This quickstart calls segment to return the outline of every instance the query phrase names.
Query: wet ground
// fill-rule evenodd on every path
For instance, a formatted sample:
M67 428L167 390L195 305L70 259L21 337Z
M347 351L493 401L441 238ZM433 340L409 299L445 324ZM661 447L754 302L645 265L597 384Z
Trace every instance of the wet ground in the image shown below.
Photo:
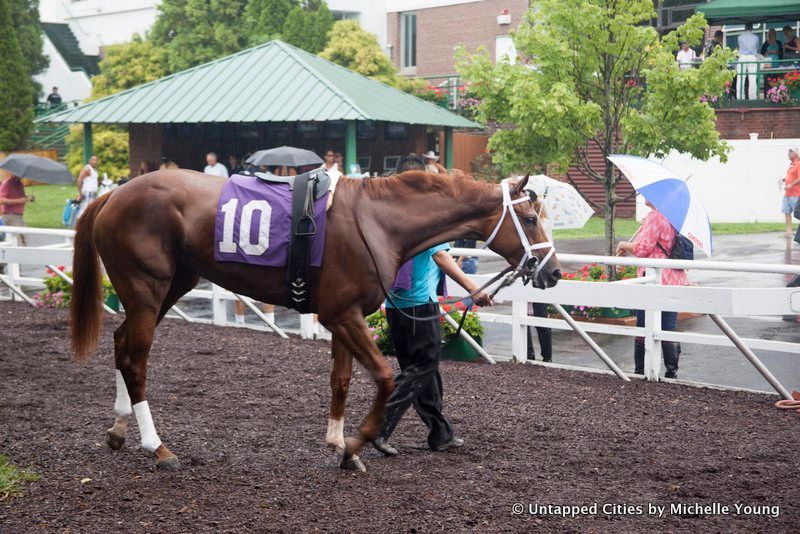
M148 398L160 437L180 456L185 468L177 473L156 472L152 459L137 447L138 433L134 422L122 451L110 452L103 442L104 430L111 425L114 390L111 332L120 319L108 317L98 353L88 364L76 364L67 352L66 313L60 310L38 310L23 304L0 302L0 453L40 475L20 497L0 502L0 532L533 532L794 532L800 523L796 499L800 461L794 449L799 415L773 409L773 398L762 394L711 390L637 380L627 384L609 376L533 366L442 363L446 414L466 444L460 449L437 454L426 450L424 426L411 412L405 416L392 439L402 454L389 460L368 449L362 456L369 472L357 475L338 470L335 456L323 447L328 400L329 343L167 320L157 332L149 366ZM357 367L351 389L346 430L350 434L373 396L369 378Z

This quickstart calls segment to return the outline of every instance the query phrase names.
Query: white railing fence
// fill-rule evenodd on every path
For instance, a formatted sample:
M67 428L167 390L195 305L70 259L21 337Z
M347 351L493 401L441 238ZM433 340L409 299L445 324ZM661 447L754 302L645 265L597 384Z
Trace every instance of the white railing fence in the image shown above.
M512 328L512 356L515 361L525 362L527 358L526 327L534 326L575 330L614 372L623 379L628 378L589 337L588 332L645 338L645 377L649 380L659 380L661 358L661 340L717 346L735 346L782 397L790 399L791 395L751 350L758 349L800 354L800 343L795 343L739 337L723 318L741 316L776 316L800 314L800 288L781 287L761 288L713 287L697 286L661 286L661 269L668 268L756 273L800 274L800 266L733 262L665 260L569 254L557 254L562 265L579 264L595 264L617 266L641 266L647 269L644 277L608 283L563 280L555 287L544 291L523 285L519 280L498 293L496 301L512 302L511 315L482 313L484 321L510 324ZM562 305L636 309L643 309L645 313L645 327L634 327L593 323L578 323L563 309ZM661 315L663 311L707 314L720 329L723 335L715 335L661 330ZM532 317L527 314L529 301L552 304L563 320ZM453 256L474 256L499 259L491 250L451 249ZM472 276L477 283L483 283L491 278L489 274ZM466 295L460 288L453 284L453 295Z
M668 341L737 348L782 397L791 398L790 394L754 353L753 349L800 354L800 343L739 337L722 317L800 314L800 288L752 288L689 286L683 287L661 286L661 268L674 268L751 273L800 274L800 266L730 262L662 260L570 254L558 254L563 265L600 264L618 266L640 266L648 269L644 277L608 283L584 282L563 280L555 287L544 291L527 286L518 281L498 292L495 301L511 303L511 314L479 311L482 322L508 324L512 327L510 359L517 362L527 362L527 327L534 326L575 331L618 377L624 380L630 379L588 334L593 333L643 337L645 341L645 377L649 380L659 381L661 358L661 341ZM5 266L5 274L0 274L0 283L11 291L11 298L34 304L23 288L44 288L41 277L21 276L20 265L44 266L71 283L66 273L56 266L71 266L73 230L0 227L0 233L6 233L6 240L0 243L0 266ZM229 327L226 301L240 300L263 321L266 328L286 338L284 331L258 309L253 300L212 285L210 289L194 289L183 298L209 300L212 309L211 320L194 319L175 306L168 317L194 322L209 322ZM561 305L645 309L645 327L624 326L576 321ZM707 314L721 330L721 335L661 330L661 315L663 311ZM527 316L529 302L551 303L562 319ZM60 239L59 243L36 247L23 247L16 244L19 233L28 236L43 235ZM487 250L467 249L452 249L451 254L498 259L497 255ZM462 334L489 363L510 358L489 354L462 330ZM301 316L301 335L311 338L311 315ZM472 275L473 280L480 285L492 278L492 274ZM452 296L465 296L466 292L451 282Z

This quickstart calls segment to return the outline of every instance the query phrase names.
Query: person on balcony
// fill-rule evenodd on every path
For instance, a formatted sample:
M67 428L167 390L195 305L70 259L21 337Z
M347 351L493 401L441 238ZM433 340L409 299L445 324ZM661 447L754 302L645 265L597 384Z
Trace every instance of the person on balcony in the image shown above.
M782 30L785 38L784 51L783 59L795 59L800 58L800 43L797 38L794 29L789 26L784 26Z
M691 69L694 63L697 58L695 51L689 47L689 43L685 41L681 43L681 48L678 52L676 56L676 60L678 63L681 70Z
M62 105L62 98L58 91L58 87L54 86L51 93L47 97L48 107L52 109L57 108Z
M646 206L652 210L645 218L633 242L620 242L617 247L617 255L623 256L629 253L640 258L647 258L664 259L668 257L675 243L676 237L676 230L671 224L649 201L645 201ZM665 378L677 378L679 356L681 351L680 343L661 341L665 370ZM685 270L669 269L661 269L661 285L669 285L682 286L689 285L689 281ZM644 357L645 351L644 338L636 337L634 347L635 374L644 374ZM661 329L665 331L674 331L677 324L677 312L665 312L661 314ZM645 327L645 310L637 310L637 327ZM644 269L638 268L638 277L644 276Z
M739 59L737 65L737 99L742 100L746 99L755 101L758 97L757 85L758 59L757 55L759 51L759 38L752 32L753 24L749 22L745 24L745 32L738 37L738 41Z
M762 46L760 51L761 55L773 60L771 64L769 64L769 68L775 68L780 67L780 61L784 56L784 50L783 43L777 39L777 34L775 28L768 30L768 37ZM774 74L769 74L765 76L764 91L764 98L766 99L768 91L772 84L780 80L781 76Z

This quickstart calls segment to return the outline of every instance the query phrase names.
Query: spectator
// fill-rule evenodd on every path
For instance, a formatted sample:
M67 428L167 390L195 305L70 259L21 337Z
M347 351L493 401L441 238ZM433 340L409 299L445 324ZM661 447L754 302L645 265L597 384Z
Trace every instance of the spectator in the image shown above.
M147 174L153 171L153 166L150 162L146 160L141 160L137 176L141 176L142 175Z
M11 175L0 184L0 213L4 226L10 226L25 227L26 225L23 217L26 204L34 201L34 196L26 196L20 177L15 175ZM24 235L19 234L19 242L21 246L26 246L26 240Z
M749 22L745 24L745 32L738 37L739 58L737 65L737 99L756 100L758 96L756 76L758 69L758 59L757 55L759 51L759 38L752 32L753 24Z
M327 148L324 154L324 161L321 167L324 170L329 173L333 170L334 171L341 172L341 170L336 162L336 152L331 148Z
M784 53L783 45L781 41L777 40L777 34L775 28L768 30L768 37L762 46L760 51L761 55L773 60L769 67L775 68L780 66L779 61L783 59ZM765 75L764 92L764 98L766 99L767 92L773 83L776 83L781 77L780 75L772 74Z
M467 274L476 274L478 269L479 259L474 256L460 256L455 258L457 265ZM459 239L454 241L454 248L477 248L477 241L473 239Z
M784 50L784 59L795 59L800 58L800 43L797 38L794 29L789 26L784 26L782 31L786 40L783 46Z
M463 440L455 436L452 427L442 413L442 400L443 394L439 363L441 352L441 326L438 320L417 321L412 317L427 317L436 316L440 314L437 290L446 274L470 293L477 291L478 287L459 269L452 257L447 253L448 245L444 244L425 250L403 265L392 288L393 301L402 308L397 309L391 301L386 302L387 319L401 371L395 382L396 386L388 401L384 418L377 438L372 442L376 449L386 456L394 456L399 453L387 441L404 413L412 404L422 420L428 428L428 445L434 452L462 446ZM490 296L482 290L474 298L475 303L482 306L492 304Z
M161 161L161 163L158 170L173 169L177 169L179 168L177 164L172 160L166 156L162 156Z
M681 70L691 69L693 66L693 64L697 58L695 51L690 47L688 42L685 41L681 43L681 48L678 52L676 56L676 60L678 63Z
M223 164L219 163L217 158L217 154L213 152L209 152L206 156L206 162L207 164L204 169L205 174L213 175L221 177L228 178L228 170Z
M790 164L784 179L784 194L781 210L785 217L786 231L786 237L792 237L793 233L792 226L792 217L800 196L800 148L791 148L788 152L788 156Z
M650 258L663 259L668 257L674 245L676 237L675 229L669 222L650 202L646 200L645 204L652 210L645 218L635 240L631 242L620 242L617 247L617 255L623 256L630 253L639 258ZM664 364L666 369L665 378L677 378L678 364L681 350L680 343L661 341ZM684 270L669 269L662 269L662 285L689 286L688 278ZM644 374L644 338L636 337L634 348L635 374ZM669 331L674 331L677 324L677 312L662 312L662 330ZM644 327L645 315L643 310L637 310L637 327ZM644 276L644 268L639 268L638 277Z
M713 38L708 41L703 51L702 55L702 59L710 57L716 49L723 46L724 39L724 35L721 30L717 30L714 34Z
M340 172L344 172L345 167L344 164L343 156L341 152L336 151L334 155L334 161L337 166L337 167Z
M447 174L447 170L441 165L438 162L439 157L431 150L430 150L422 156L424 159L427 172Z
M55 108L59 107L62 103L62 98L58 91L58 87L54 86L51 93L47 96L48 108Z
M89 162L80 172L76 182L76 186L79 194L76 200L80 203L78 213L76 219L80 217L91 202L97 198L99 187L99 182L97 169L98 165L98 159L96 155L91 155Z
M542 361L547 362L552 362L552 329L544 327L535 327L540 346ZM538 213L539 220L546 235L547 235L548 241L553 242L552 229L552 224L549 220L542 200L535 201L535 208ZM548 318L548 305L544 303L533 302L528 305L528 315L532 315L540 318ZM527 358L531 360L535 360L535 350L533 345L531 327L527 327Z
M410 154L403 157L398 161L397 167L395 171L398 174L408 171L413 170L419 170L424 171L426 170L425 161L421 157L414 154Z
M228 161L229 175L232 176L236 174L243 174L245 168L241 164L239 160L236 156L232 154L233 155L229 155Z

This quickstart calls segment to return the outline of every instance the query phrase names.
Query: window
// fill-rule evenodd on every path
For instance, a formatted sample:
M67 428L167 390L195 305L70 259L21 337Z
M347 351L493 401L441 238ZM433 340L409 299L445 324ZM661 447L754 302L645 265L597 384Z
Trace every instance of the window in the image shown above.
M405 70L414 70L416 67L416 13L414 12L401 13L401 68Z
M513 64L517 62L517 53L514 44L510 35L496 36L495 57L495 61L498 62L505 61Z
M358 12L340 11L332 11L332 16L335 21L342 20L358 20L360 15Z

